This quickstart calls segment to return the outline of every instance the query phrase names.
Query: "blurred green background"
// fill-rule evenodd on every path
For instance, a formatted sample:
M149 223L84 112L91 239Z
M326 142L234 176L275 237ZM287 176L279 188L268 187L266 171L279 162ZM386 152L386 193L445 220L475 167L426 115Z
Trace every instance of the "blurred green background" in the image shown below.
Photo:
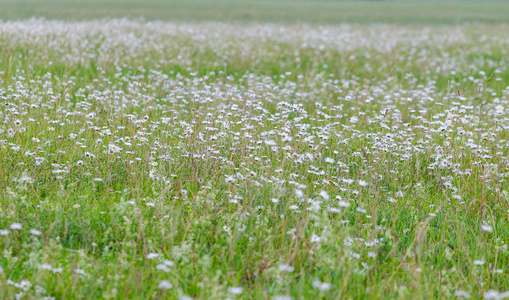
M494 23L509 23L509 1L495 0L455 0L430 1L402 0L345 1L339 0L177 0L18 0L0 0L0 19L7 20L25 19L33 16L51 19L80 20L116 17L143 18L147 20L214 21L231 21L291 23L302 22L319 24L350 23L400 23L449 24L471 22Z

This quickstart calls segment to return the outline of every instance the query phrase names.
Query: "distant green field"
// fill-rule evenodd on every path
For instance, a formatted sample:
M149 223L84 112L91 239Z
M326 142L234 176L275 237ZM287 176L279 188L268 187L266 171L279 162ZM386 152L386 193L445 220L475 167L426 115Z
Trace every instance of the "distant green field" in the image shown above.
M0 0L0 19L22 19L34 16L54 19L77 20L92 19L110 17L124 17L167 20L192 21L247 21L291 23L296 22L319 23L340 23L344 22L361 23L391 23L442 24L474 22L492 23L509 22L509 2L505 1L370 1L295 1L289 0L267 1L241 0L162 0L95 0L85 1L63 0Z

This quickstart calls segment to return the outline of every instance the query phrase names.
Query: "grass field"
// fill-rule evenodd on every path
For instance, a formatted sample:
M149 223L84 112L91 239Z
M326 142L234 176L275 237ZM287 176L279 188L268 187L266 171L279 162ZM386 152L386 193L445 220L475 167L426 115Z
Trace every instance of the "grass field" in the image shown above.
M7 19L27 18L35 15L52 19L76 20L93 19L109 17L126 17L137 18L142 17L149 20L190 21L225 21L295 23L299 22L325 24L346 22L367 23L435 24L473 22L493 23L509 22L509 1L465 1L439 0L425 1L407 0L397 1L389 0L375 1L293 0L151 0L89 0L85 1L67 0L0 0L0 18Z
M378 4L390 11L361 24L325 24L361 20L353 13L334 15L332 8L319 13L319 7L340 7L338 2L298 2L294 16L285 17L275 10L261 12L261 7L285 5L289 2L246 2L221 14L209 1L193 12L190 2L178 2L184 14L170 13L161 21L99 18L106 16L143 15L156 20L171 8L153 0L141 14L141 4L107 0L90 4L59 2L2 1L1 15L10 19L0 23L0 299L500 299L509 298L509 109L509 25L505 23L504 2L490 2L482 6L486 13L472 13L478 2L444 3L453 10L411 10L422 18L410 20L389 9L395 2L346 3L366 14ZM248 7L254 13L247 19L273 22L230 22L241 18ZM15 20L35 14L66 21L37 19ZM183 20L218 20L226 16L223 22L187 22ZM459 20L478 20L472 24L455 23Z

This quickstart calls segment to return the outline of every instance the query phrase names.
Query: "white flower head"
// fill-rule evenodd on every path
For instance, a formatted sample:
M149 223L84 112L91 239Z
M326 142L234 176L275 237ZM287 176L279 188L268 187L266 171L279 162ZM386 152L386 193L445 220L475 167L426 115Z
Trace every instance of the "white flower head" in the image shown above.
M243 292L243 288L241 287L228 287L228 292L232 294L237 295L241 294Z
M167 290L172 288L173 286L170 282L166 280L161 280L163 281L159 281L159 283L158 288L161 289Z
M322 190L320 193L320 196L325 200L329 200L330 198L327 192Z
M156 267L156 269L164 272L168 273L170 272L170 268L164 264L158 264Z
M482 223L481 228L482 230L487 232L491 232L493 231L493 227L492 226L484 225Z
M292 272L296 269L294 267L286 264L282 264L279 266L279 270L282 272Z
M327 157L326 159L325 157L325 162L330 164L334 164L335 160L333 158Z
M462 297L466 299L469 299L470 298L470 294L469 296L468 292L462 290L459 290L455 291L455 296L458 297Z
M159 254L155 253L151 253L147 254L147 259L151 260L156 258L160 256Z
M484 293L484 299L492 299L496 300L508 298L509 296L509 291L508 291L501 293L497 291L493 290L490 290Z
M21 230L22 228L22 224L18 223L13 223L12 225L11 223L10 229L13 230Z
M320 280L316 280L312 283L313 287L317 288L321 291L331 290L331 285L330 283L322 282L318 281Z
M34 229L30 229L30 233L33 235L37 235L38 236L42 234L42 232L38 230Z

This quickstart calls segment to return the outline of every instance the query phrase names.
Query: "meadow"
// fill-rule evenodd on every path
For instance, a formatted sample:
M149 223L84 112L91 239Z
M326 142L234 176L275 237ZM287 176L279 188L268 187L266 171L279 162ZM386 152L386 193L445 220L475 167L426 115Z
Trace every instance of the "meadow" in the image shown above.
M398 21L381 24L338 24L267 22L202 22L120 19L14 19L0 21L0 299L500 299L509 298L509 107L509 24L489 21L455 24L403 24Z

